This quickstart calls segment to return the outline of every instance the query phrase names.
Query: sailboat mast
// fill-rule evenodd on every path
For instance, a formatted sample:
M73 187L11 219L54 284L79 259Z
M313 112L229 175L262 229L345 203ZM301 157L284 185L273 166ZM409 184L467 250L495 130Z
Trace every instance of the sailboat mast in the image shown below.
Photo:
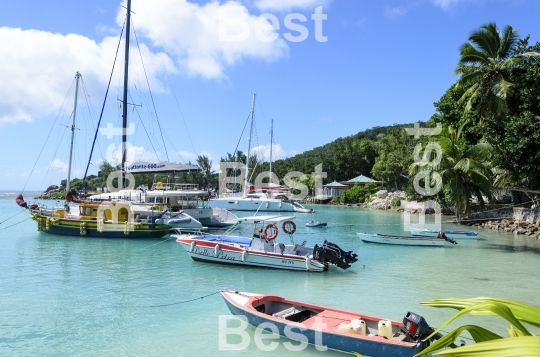
M270 147L270 164L269 171L270 173L269 178L269 182L271 185L272 181L272 159L273 141L273 119L272 118L271 123L270 140L271 138Z
M66 188L66 194L70 192L71 186L70 188L71 172L72 162L73 146L74 140L75 126L77 106L77 102L79 86L79 80L81 76L80 72L76 72L76 84L74 104L73 115L71 130L71 135L70 152L69 157L68 168ZM67 205L67 200L66 203Z
M248 186L249 168L249 164L251 145L252 137L253 133L254 115L254 111L256 96L256 94L253 94L251 113L250 133L248 141L248 149L246 157L246 174L244 182L244 195L247 195L248 191Z
M118 185L120 190L125 187L125 171L126 155L127 127L127 114L128 92L128 84L129 62L129 54L130 32L131 8L131 0L127 0L126 38L125 41L125 58L124 81L123 106L123 121L122 144L122 152L121 173Z

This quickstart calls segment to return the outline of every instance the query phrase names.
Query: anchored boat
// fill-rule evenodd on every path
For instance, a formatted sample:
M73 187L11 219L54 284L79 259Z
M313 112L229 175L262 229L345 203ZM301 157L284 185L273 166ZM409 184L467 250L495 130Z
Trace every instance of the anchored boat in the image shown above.
M444 230L442 231L447 237L457 239L455 238L461 239L459 238L466 239L464 238L473 239L477 239L478 233L473 231L457 230ZM423 229L411 228L411 233L413 236L430 237L437 237L441 231L433 230Z
M422 341L434 332L422 316L409 311L404 317L402 322L390 320L361 313L341 310L283 298L278 296L257 294L226 290L220 291L228 307L232 314L245 316L250 324L257 327L264 323L266 329L291 339L349 353L356 352L364 356L379 357L411 357L428 347L433 340ZM437 333L432 340L438 339L443 336Z
M443 234L438 237L433 238L429 237L406 236L388 235L379 234L357 233L360 239L365 243L372 243L394 245L421 246L440 247L444 247L445 243L448 242L454 244L458 244L452 239L447 237Z
M327 225L327 223L326 222L312 221L311 221L304 224L308 227L326 227Z
M296 227L293 216L286 217L278 216L255 216L242 218L238 220L255 224L253 237L245 237L228 235L198 234L176 234L172 235L185 249L192 259L196 261L263 267L294 270L320 272L328 270L329 266L336 266L343 269L348 269L357 259L357 255L351 252L345 252L338 245L325 241L321 246L309 247L305 246L305 241L301 244L295 244L293 238ZM278 224L282 224L282 231L289 236L292 244L277 243L275 240L279 233Z

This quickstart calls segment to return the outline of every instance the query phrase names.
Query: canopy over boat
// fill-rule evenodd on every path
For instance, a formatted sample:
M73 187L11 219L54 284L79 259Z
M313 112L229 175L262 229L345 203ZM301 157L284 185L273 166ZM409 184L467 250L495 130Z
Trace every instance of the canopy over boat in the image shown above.
M271 224L272 223L277 223L294 220L297 217L293 216L289 216L269 215L265 215L261 216L252 216L239 218L239 221L249 222L253 223L257 223L262 222Z
M161 162L157 163L141 162L135 162L128 166L126 172L133 174L149 174L154 173L177 172L198 172L202 171L199 166L183 164L172 162Z

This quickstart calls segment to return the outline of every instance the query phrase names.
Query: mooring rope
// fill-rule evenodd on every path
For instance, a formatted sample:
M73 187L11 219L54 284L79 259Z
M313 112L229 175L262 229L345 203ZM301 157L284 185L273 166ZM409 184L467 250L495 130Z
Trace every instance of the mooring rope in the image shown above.
M8 218L1 222L0 223L1 224L11 219L12 218L13 218L23 212L25 212L24 208L23 210L22 210L18 213Z
M165 307L182 304L191 302L203 299L220 293L220 291L218 291L213 293L199 297L188 300L173 303L167 304L159 305L147 306L151 308Z
M6 229L12 227L28 220L29 219L33 218L31 217L29 217L24 220L9 226L8 226L3 229Z

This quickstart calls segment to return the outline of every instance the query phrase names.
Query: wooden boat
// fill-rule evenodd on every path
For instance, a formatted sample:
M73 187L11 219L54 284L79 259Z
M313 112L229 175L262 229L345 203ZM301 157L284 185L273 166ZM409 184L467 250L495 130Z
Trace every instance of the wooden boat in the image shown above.
M277 296L248 293L226 290L220 291L228 307L232 314L245 316L250 324L256 327L266 322L265 327L269 331L268 323L274 326L274 334L277 330L280 335L295 340L349 353L356 352L364 356L379 357L411 357L425 349L432 341L422 341L434 331L422 317L409 311L404 318L403 323L356 312L351 312L287 299ZM442 337L439 333L434 339Z
M327 225L327 223L326 222L322 222L316 221L318 222L312 221L309 222L305 224L307 225L305 226L310 227L326 227Z
M328 270L329 266L336 266L343 269L349 268L351 264L357 261L357 255L351 252L345 252L338 245L325 241L321 246L309 247L305 246L305 241L301 244L294 244L293 234L296 230L296 226L293 221L294 216L255 216L242 218L238 220L255 224L253 236L249 237L222 235L205 234L201 232L197 234L187 234L179 232L171 236L182 245L193 260L202 262L219 263L272 268L293 270L319 272ZM278 235L279 230L277 224L281 224L283 232L288 236L293 244L276 243L275 239Z
M443 247L447 241L448 242L454 244L458 243L447 237L435 238L427 237L407 236L387 235L379 234L357 233L357 234L364 243L371 243L382 244L395 245L418 246Z
M477 239L478 233L473 231L459 230L444 230L442 231L448 238L469 239ZM441 231L433 230L423 229L411 228L410 231L413 236L430 237L437 237Z

